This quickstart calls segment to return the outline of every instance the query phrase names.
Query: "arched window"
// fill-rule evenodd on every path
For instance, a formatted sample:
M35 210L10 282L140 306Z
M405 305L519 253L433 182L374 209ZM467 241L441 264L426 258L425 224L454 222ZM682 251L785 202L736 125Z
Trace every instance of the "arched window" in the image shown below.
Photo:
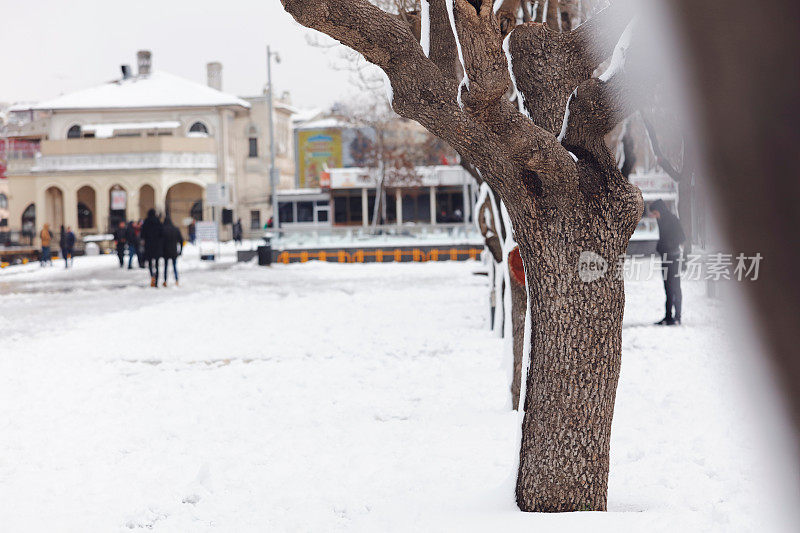
M74 125L69 128L69 129L67 133L67 138L70 139L81 138L82 136L82 130L80 125Z
M0 194L0 209L7 209L8 207L8 200L5 194L1 193Z
M35 233L36 213L35 204L29 204L21 216L22 230L23 236L28 238L29 243L31 244Z
M89 207L82 202L78 202L77 206L78 216L78 227L82 229L91 228L93 227L93 214Z
M207 126L203 123L198 121L193 123L190 128L189 131L190 134L201 135L208 135L209 133Z

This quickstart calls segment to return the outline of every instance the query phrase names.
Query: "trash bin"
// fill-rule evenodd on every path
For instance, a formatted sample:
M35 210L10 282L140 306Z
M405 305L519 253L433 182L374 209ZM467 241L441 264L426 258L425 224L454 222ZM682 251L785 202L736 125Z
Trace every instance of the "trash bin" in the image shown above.
M270 245L268 244L266 245L258 246L257 250L258 256L258 262L259 266L269 266L271 263L272 250Z

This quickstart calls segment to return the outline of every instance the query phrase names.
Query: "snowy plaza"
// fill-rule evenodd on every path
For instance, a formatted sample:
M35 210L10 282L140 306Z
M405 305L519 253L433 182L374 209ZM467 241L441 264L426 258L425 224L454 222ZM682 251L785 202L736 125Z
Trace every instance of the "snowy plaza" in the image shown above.
M72 270L27 265L0 270L0 355L0 502L0 523L4 531L498 531L768 531L772 514L758 442L750 428L756 412L742 400L742 376L724 328L721 301L706 297L703 282L685 282L685 323L680 329L651 326L662 310L663 290L660 279L627 282L621 376L613 425L608 513L530 514L517 511L512 494L519 426L516 412L510 409L509 376L503 365L503 342L489 330L488 283L480 262L343 265L314 262L269 267L235 263L229 254L216 263L202 262L189 249L182 260L181 287L149 289L144 271L117 268L114 256L78 257Z

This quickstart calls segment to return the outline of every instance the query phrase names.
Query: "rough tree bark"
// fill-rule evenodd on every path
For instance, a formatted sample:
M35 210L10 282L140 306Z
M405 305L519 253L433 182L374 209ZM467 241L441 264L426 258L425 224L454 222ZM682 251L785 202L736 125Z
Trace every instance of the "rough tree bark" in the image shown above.
M440 65L426 57L408 25L363 0L282 0L284 7L299 23L323 32L358 51L386 72L394 93L393 107L400 116L415 120L449 144L473 164L507 207L525 268L532 321L530 365L525 381L526 396L516 500L522 511L606 510L610 431L621 355L621 329L624 300L623 283L614 273L643 209L641 194L622 177L602 138L627 111L622 91L624 71L604 81L591 78L592 71L610 55L618 38L608 35L622 26L613 23L594 39L592 19L570 33L559 33L532 22L514 28L509 41L514 73L532 119L520 113L507 97L510 79L501 30L489 0L482 0L479 10L465 0L454 0L453 18L469 84L462 84L449 73L449 65ZM592 252L610 267L608 274L589 282L582 281L577 267L583 252ZM572 93L566 127L560 136L565 104ZM522 80L531 80L530 87L548 87L545 93L522 88ZM431 0L431 11L445 0Z

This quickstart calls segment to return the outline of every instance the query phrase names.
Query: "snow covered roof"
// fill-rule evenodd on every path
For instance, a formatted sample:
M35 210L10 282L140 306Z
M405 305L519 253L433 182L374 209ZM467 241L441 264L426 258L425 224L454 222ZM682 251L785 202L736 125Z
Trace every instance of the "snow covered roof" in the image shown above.
M97 86L64 95L33 105L31 109L44 110L95 109L185 107L240 106L247 109L251 105L241 98L219 91L205 85L164 72L155 71L147 76L116 80Z
M322 116L323 112L322 108L311 108L309 109L298 109L294 116L293 115L292 120L296 125L305 122L317 119Z
M298 129L317 129L340 128L346 128L350 127L348 124L336 118L331 117L313 121L299 123L295 122L295 127Z

